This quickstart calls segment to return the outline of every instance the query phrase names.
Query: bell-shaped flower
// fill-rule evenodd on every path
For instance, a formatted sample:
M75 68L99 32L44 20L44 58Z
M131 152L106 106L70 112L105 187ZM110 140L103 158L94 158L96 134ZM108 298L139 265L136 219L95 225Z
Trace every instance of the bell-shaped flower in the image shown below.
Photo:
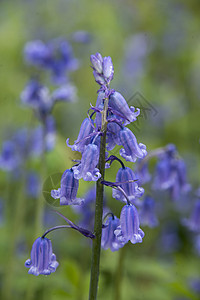
M96 53L95 55L91 55L90 60L92 64L93 72L94 77L96 82L101 85L105 85L111 83L109 82L113 79L114 69L111 57L104 57L103 59L100 53Z
M107 128L107 141L106 139L107 145L107 150L109 151L113 150L116 145L121 145L121 142L119 137L120 127L117 123L113 122L109 122L111 123L108 123Z
M148 162L144 161L146 160L138 159L136 165L136 169L135 173L138 180L139 185L140 184L144 184L150 181L151 179L151 174L149 173L148 166Z
M137 179L134 173L129 167L124 167L126 168L120 168L117 173L116 178L116 183L119 183L119 185L124 191L128 197L128 198L130 202L135 204L138 198L142 196L144 192L144 190L143 188L138 186L137 182L129 182ZM123 201L127 201L123 193L118 189L113 188L112 193L113 198Z
M45 115L51 110L53 102L50 96L50 95L49 91L47 87L43 86L36 80L31 80L26 86L24 90L22 91L21 95L21 99L22 103L38 111L41 116Z
M135 136L130 129L129 129L125 127L124 128L120 130L119 136L120 138L121 144L124 148L120 149L120 155L127 161L135 162L137 158L144 158L147 154L146 147L144 144L140 143L138 144Z
M120 224L120 220L115 216L110 216L106 221L105 225L102 229L102 232L101 245L104 250L107 250L109 247L111 251L116 251L120 249L120 248L124 246L124 243L118 240L114 232Z
M7 140L6 142L5 140L2 146L2 150L0 154L0 169L2 169L6 171L11 171L18 167L21 161L20 156L18 155L15 143L12 141Z
M103 69L103 75L106 80L107 83L111 83L110 82L113 78L114 73L114 69L111 57L105 57L104 56L102 65Z
M77 96L77 88L73 85L71 83L67 83L67 84L61 86L57 89L53 91L52 95L52 99L54 102L59 101L74 102L76 100Z
M51 196L55 199L59 199L60 197L60 205L79 205L83 203L85 199L81 199L76 197L77 195L79 185L79 181L74 177L74 174L73 169L67 169L63 174L61 180L61 185L59 189L57 190L52 190L51 192Z
M198 199L195 203L193 210L191 214L190 218L183 221L186 226L192 231L195 232L200 233L200 199Z
M90 58L90 60L93 66L93 69L96 70L97 73L101 74L103 70L102 63L103 63L103 59L100 53L97 52L95 55L91 55Z
M41 274L44 275L49 275L53 272L55 272L59 264L56 260L56 258L55 254L53 254L52 250L52 246L51 242L48 238L44 237L44 238L40 237L35 240L35 241L32 247L31 254L31 259L26 260L25 265L29 269L28 273L37 276Z
M82 178L86 181L97 181L101 176L101 175L98 168L96 168L97 165L99 161L99 148L94 144L90 144L86 146L84 151L82 155L81 162L79 165L73 168L74 172L74 176L76 179L80 179Z
M67 146L71 148L74 151L78 151L82 153L84 151L85 147L85 146L89 144L91 140L90 135L92 133L93 129L92 125L93 123L93 121L87 118L82 122L81 126L77 140L74 143L74 145L70 145L69 142L69 138L66 140Z
M120 224L115 231L115 234L118 239L123 242L126 243L130 240L133 244L137 243L141 243L144 236L144 232L139 228L139 218L137 210L135 206L131 204L126 204L122 209L120 217Z
M71 46L68 41L60 38L52 40L46 44L39 40L28 42L25 47L24 53L26 62L30 64L46 70L49 70L51 73L53 81L57 84L62 84L66 82L67 78L66 74L67 72L76 70L78 66L78 60L74 58L73 51Z
M141 204L139 212L139 215L140 221L142 225L146 225L152 228L158 225L158 220L155 214L155 203L154 199L149 196L146 196Z
M124 117L125 124L127 124L131 122L136 121L137 116L140 114L140 110L141 109L137 108L136 112L134 107L129 107L126 101L123 96L119 93L115 91L115 92L110 95L109 100L109 105L113 110L117 112L122 116Z
M187 181L186 171L186 167L184 161L181 159L176 158L176 149L174 145L168 145L166 151L159 156L159 159L157 163L156 168L153 185L154 190L155 189L164 190L168 190L170 193L171 197L175 200L179 198L183 195L189 192L191 188L190 184Z

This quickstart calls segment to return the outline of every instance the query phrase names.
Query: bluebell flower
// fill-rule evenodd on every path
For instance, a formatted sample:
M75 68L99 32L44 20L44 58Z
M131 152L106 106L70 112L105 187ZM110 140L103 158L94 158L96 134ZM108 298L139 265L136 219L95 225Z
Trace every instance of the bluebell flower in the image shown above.
M111 217L107 218L105 225L106 226L102 228L102 230L101 247L105 250L107 250L109 247L111 251L116 251L120 249L120 248L124 246L124 243L118 239L114 233L114 232L120 224L120 220L115 216L109 216Z
M176 251L180 248L180 237L179 239L177 224L176 224L173 222L167 222L161 232L159 241L160 247L161 250L166 253L172 253Z
M138 180L138 184L144 184L150 181L152 176L151 175L149 172L148 167L148 162L142 159L138 159L136 165L136 169L135 173Z
M91 42L92 36L91 38L91 34L89 32L82 30L81 30L74 32L72 35L72 37L75 42L87 44L87 43Z
M40 187L40 180L39 175L35 172L31 171L33 172L29 172L27 177L26 188L26 192L28 196L35 198L39 197L41 185Z
M141 32L139 33L129 37L128 38L125 42L125 47L124 45L125 53L125 54L123 66L123 73L126 78L126 79L130 85L133 82L135 82L143 76L145 72L145 65L147 56L150 51L151 51L152 47L152 41L153 40L149 41L145 32Z
M172 198L173 199L178 199L183 194L185 194L189 192L191 188L190 184L188 184L187 180L185 162L181 159L176 158L176 149L174 145L168 145L165 152L160 155L159 158L158 162L156 166L156 170L154 178L153 187L154 189L167 190L169 191Z
M38 237L35 241L32 247L31 254L31 259L26 260L25 265L29 269L28 273L37 276L41 274L44 275L49 275L53 272L55 272L59 264L56 260L56 256L55 255L52 251L52 246L51 242L48 238L44 238Z
M55 199L59 199L60 197L60 205L79 205L85 200L77 197L76 198L79 185L79 181L74 177L74 172L72 168L71 169L67 169L63 174L61 180L61 185L59 189L57 190L52 190L51 192L51 196Z
M12 141L7 140L7 141L4 142L2 146L2 150L0 156L0 167L1 169L9 172L17 168L20 163L21 160L20 159L19 153L17 151L15 143Z
M21 99L22 103L36 110L37 113L42 117L48 113L49 113L52 107L53 103L52 99L49 92L48 88L42 85L36 80L31 80L26 86L24 90L22 91L21 95Z
M78 61L74 57L71 45L70 46L69 42L63 39L55 39L46 44L43 42L38 40L29 42L26 45L24 51L25 60L30 64L51 71L53 81L57 84L64 84L67 80L66 74L67 72L76 70L78 66Z
M140 143L138 144L135 136L130 129L129 129L125 127L124 128L120 130L119 136L120 138L121 144L124 148L120 149L120 155L127 161L135 162L137 158L144 158L147 154L146 147L144 144Z
M24 48L24 56L27 63L38 66L43 68L47 68L49 63L51 59L51 54L50 50L46 44L42 41L40 40L37 40L33 41L27 42Z
M144 192L144 190L143 188L138 186L137 182L127 182L130 181L136 180L136 178L134 172L128 167L124 167L126 168L120 168L117 173L116 178L116 183L120 183L119 185L124 191L128 197L128 198L131 203L135 203L137 200L137 198L142 196ZM120 190L113 188L112 193L113 198L123 201L127 201L125 197L121 192Z
M145 196L144 199L141 204L139 212L140 221L142 225L146 225L152 228L158 225L158 220L155 214L155 203L154 199L149 196Z
M91 55L90 60L93 66L93 74L96 82L101 85L105 85L110 83L110 82L113 78L114 72L114 68L113 66L111 57L104 57L103 59L100 53L96 53L95 55Z
M57 101L59 101L74 102L76 100L77 96L77 88L73 85L71 83L67 83L67 84L60 86L58 89L54 90L51 96L54 103Z
M103 58L102 67L103 76L106 80L106 83L109 83L113 78L114 73L114 69L111 57L105 57Z
M74 170L74 176L76 179L80 179L82 178L86 181L97 181L101 176L101 175L98 168L96 168L97 165L99 161L99 148L94 144L90 144L86 146L84 151L82 155L81 162L79 165L73 168Z
M124 123L125 125L131 122L136 121L137 118L140 113L140 109L138 107L135 111L135 109L132 105L129 109L129 107L126 101L123 96L119 93L115 91L113 94L112 92L109 98L109 106L115 111L122 115L124 119Z
M92 133L93 129L92 125L93 123L93 121L87 118L82 122L81 126L77 140L74 143L74 145L70 145L69 142L69 138L66 140L67 146L71 148L74 151L78 151L82 153L87 145L89 144L91 140L90 135Z
M95 55L91 55L90 58L90 60L93 66L93 68L97 73L101 74L103 70L102 63L103 63L103 59L100 53L96 53Z
M188 220L184 220L184 223L190 230L195 232L200 233L200 199L198 199L195 203L193 210L189 219Z
M120 127L117 123L113 122L109 122L111 123L108 123L107 128L107 146L106 146L108 151L109 151L113 150L116 145L121 145L121 142L119 137Z
M130 240L133 244L137 243L141 243L144 236L144 232L140 229L139 224L139 218L137 210L135 206L131 204L126 204L122 209L120 216L120 224L115 231L115 234L118 239L123 242L126 243Z

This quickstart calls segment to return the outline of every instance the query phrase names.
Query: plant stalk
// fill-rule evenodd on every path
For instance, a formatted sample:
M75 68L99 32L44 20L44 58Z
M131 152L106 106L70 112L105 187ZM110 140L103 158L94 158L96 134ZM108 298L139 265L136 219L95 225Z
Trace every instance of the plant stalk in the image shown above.
M100 151L98 168L99 168L101 174L101 178L97 181L96 186L96 195L95 216L94 233L96 237L93 241L92 253L91 272L90 283L89 300L96 300L97 298L98 285L99 275L100 257L101 247L102 222L103 208L103 199L104 187L101 181L104 180L105 168L105 160L106 140L107 120L108 98L104 99L104 108L102 114L102 126L101 130L103 134L101 137Z

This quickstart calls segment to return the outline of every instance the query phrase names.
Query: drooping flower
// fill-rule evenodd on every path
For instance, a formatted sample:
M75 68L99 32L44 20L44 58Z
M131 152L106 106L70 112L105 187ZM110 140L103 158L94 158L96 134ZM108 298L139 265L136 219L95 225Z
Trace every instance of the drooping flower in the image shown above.
M193 210L189 219L188 220L184 220L184 224L192 231L195 232L200 233L200 199L198 199L195 203Z
M49 113L52 107L53 103L51 96L50 98L50 93L47 87L46 87L42 85L36 80L32 80L30 81L29 81L25 88L22 92L21 95L21 99L22 103L36 110L40 117L42 117L48 113Z
M41 274L44 275L49 275L53 272L55 272L59 264L56 260L56 256L55 255L52 251L52 246L51 242L48 238L44 237L45 238L38 237L33 244L31 252L31 259L26 260L25 265L29 269L28 273L37 276Z
M137 158L144 158L147 154L146 147L144 144L140 143L138 144L135 136L130 129L129 129L125 127L124 128L120 130L119 137L120 137L121 145L125 148L120 149L120 155L127 161L135 162Z
M105 225L102 229L102 234L101 245L104 250L107 250L109 247L111 251L116 251L120 249L120 248L124 246L124 243L118 239L114 233L114 232L120 224L120 220L115 216L109 216L111 217L107 218Z
M123 242L126 243L130 240L133 244L137 243L141 243L144 236L144 232L140 229L139 224L139 218L137 210L135 206L131 204L126 204L122 209L120 217L120 224L115 231L115 234L118 239Z
M31 197L35 198L39 197L41 185L40 187L40 180L39 175L35 172L31 171L33 172L28 173L26 181L26 194Z
M136 169L135 174L138 180L138 184L144 184L150 181L151 179L151 174L149 173L148 166L148 162L146 162L142 159L138 159L136 163Z
M29 42L25 45L24 54L26 62L37 67L51 71L52 79L56 84L62 84L67 82L67 76L66 76L68 72L76 70L78 66L78 60L74 58L72 48L68 41L61 38L59 38L49 42L45 44L43 41L37 40Z
M15 169L19 164L21 160L16 150L16 146L14 142L8 140L4 142L2 146L2 150L0 156L0 168L6 171L11 171Z
M60 197L60 205L81 205L79 204L83 203L84 199L78 198L77 197L76 198L79 185L79 181L74 177L74 173L72 167L71 169L67 169L63 174L61 180L61 187L57 190L52 190L51 192L51 196L55 199L59 199Z
M115 91L113 94L112 92L109 98L109 106L112 108L121 115L122 115L124 119L125 125L131 122L136 121L137 116L140 114L140 110L141 109L137 108L136 112L135 109L132 105L129 109L129 107L126 101L123 96L119 93Z
M155 214L155 203L154 199L149 196L145 196L145 197L142 203L141 204L139 212L140 221L142 225L146 225L152 228L158 225L158 220Z
M124 167L126 168L120 168L117 173L116 178L116 183L119 183L119 185L124 191L128 197L128 198L131 203L136 203L134 202L138 200L136 199L140 197L143 195L144 191L144 189L143 188L138 186L137 182L130 182L128 181L133 181L137 179L134 173L129 167ZM113 188L112 193L113 198L123 201L127 202L125 197L120 190Z
M90 135L92 133L93 129L92 125L93 121L87 118L82 122L81 126L77 140L74 143L74 145L70 145L69 143L69 139L66 140L67 146L71 148L74 151L78 151L82 153L87 145L89 144L91 140Z
M172 199L177 200L176 199L180 198L180 196L189 192L191 188L190 184L188 184L186 176L186 169L184 161L182 159L178 159L176 156L177 153L176 148L174 145L171 144L166 147L166 151L164 153L160 154L158 162L156 166L156 170L154 178L153 187L154 189L167 190L168 190L172 198Z
M82 178L86 181L97 181L101 176L101 175L98 168L96 168L97 165L99 161L99 148L94 144L90 144L86 146L84 151L82 155L81 162L79 165L73 168L74 172L74 176L76 179L80 179Z

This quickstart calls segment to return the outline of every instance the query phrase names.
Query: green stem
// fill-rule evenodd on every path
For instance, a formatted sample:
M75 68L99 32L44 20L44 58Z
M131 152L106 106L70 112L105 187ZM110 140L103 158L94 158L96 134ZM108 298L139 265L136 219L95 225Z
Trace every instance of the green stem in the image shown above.
M97 295L99 275L100 258L101 246L102 223L103 207L103 199L104 187L102 183L101 185L101 181L104 180L105 168L105 157L106 141L107 119L106 120L108 105L108 98L106 98L104 102L104 109L102 113L102 128L101 130L103 134L101 137L100 151L99 162L98 166L101 174L101 178L97 181L96 188L96 197L95 216L94 233L96 237L93 241L92 253L91 272L90 283L89 300L93 300L97 299Z
M115 279L114 292L113 299L116 300L121 300L121 290L123 275L123 266L125 257L126 245L125 246L119 250L118 263L116 269L115 275Z

